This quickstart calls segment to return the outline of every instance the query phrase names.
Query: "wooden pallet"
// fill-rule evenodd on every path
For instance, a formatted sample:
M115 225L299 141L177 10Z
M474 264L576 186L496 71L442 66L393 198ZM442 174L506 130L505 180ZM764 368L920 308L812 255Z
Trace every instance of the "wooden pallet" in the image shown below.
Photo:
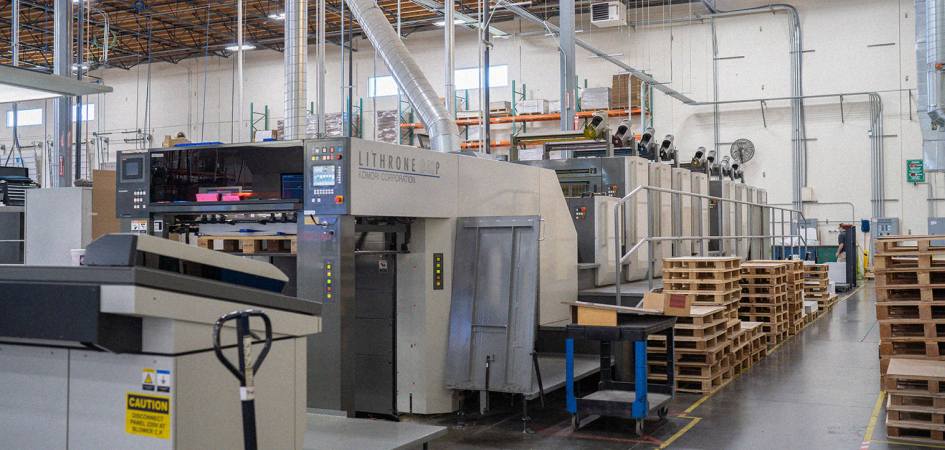
M741 288L737 288L729 291L715 292L683 290L668 290L664 289L665 293L681 294L693 296L695 303L705 303L717 305L726 304L732 301L739 299L741 295Z
M945 357L945 340L941 341L936 339L920 338L903 338L903 339L888 341L881 341L879 346L880 352L880 356L888 356L893 357L902 355L906 356L925 357Z
M704 325L678 324L674 325L674 334L676 338L684 337L689 338L697 338L706 339L721 332L727 332L728 319L723 317L716 322Z
M741 289L743 297L747 294L763 294L767 295L780 294L788 294L788 284L776 284L772 285L768 284L741 284Z
M926 442L936 444L941 444L945 443L945 425L920 423L914 422L896 421L887 419L886 423L887 427L887 436L891 438L921 442Z
M198 247L221 251L248 254L281 253L297 254L297 240L295 236L209 236L198 236Z
M945 301L945 288L939 288L927 286L903 287L892 287L876 286L876 298L879 302L902 301L915 301L922 302Z
M739 280L706 280L702 279L696 280L669 280L663 279L663 286L664 292L670 293L687 292L714 293L718 292L725 293L730 292L735 289L739 289Z
M875 240L876 256L897 255L911 255L927 253L945 253L945 246L939 246L935 245L935 241L940 241L945 240L945 236L895 236L883 237Z
M877 286L894 287L930 286L945 287L945 267L936 267L934 268L925 268L885 270L881 271L875 273L875 281Z
M676 391L681 392L705 394L708 394L713 392L720 387L724 382L722 374L721 373L712 378L700 378L690 377L676 378Z
M786 275L788 272L788 265L784 263L747 262L741 265L741 272L743 277L748 276L769 276Z
M703 280L736 281L740 279L740 268L713 270L707 270L699 268L663 268L663 277L664 283L668 280Z
M663 260L663 267L664 271L668 269L672 270L679 269L696 269L710 271L729 271L740 267L741 259L737 257L676 257L672 258L667 258Z
M898 339L915 338L938 338L945 339L945 319L928 321L924 320L908 320L910 319L898 320L893 319L879 322L880 337L881 339L893 341Z
M897 319L915 319L928 320L945 319L945 304L938 304L927 302L906 302L897 301L895 302L876 302L876 314L878 320Z

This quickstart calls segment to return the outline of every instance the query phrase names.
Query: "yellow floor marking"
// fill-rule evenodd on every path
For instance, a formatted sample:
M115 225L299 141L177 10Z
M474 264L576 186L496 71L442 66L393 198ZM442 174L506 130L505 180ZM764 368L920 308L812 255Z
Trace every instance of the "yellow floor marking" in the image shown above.
M696 417L692 417L681 415L676 417L691 419L690 422L661 444L659 448L661 449L665 449L687 432L703 419Z
M871 442L876 424L882 409L886 394L884 390L881 390L875 402L866 431L863 441L865 443Z

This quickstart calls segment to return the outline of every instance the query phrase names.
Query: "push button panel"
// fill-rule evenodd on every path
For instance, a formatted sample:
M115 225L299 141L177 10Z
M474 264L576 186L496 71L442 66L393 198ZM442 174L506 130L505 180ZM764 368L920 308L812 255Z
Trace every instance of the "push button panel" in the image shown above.
M348 196L347 187L348 147L345 140L320 140L311 142L306 149L306 166L305 211L321 214L345 214L349 210L347 203Z

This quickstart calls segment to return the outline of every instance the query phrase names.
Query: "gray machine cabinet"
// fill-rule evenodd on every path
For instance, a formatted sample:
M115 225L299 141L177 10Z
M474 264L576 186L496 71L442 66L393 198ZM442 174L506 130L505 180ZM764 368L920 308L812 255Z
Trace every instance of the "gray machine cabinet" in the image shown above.
M488 390L496 392L523 393L532 391L533 354L537 322L539 240L540 218L536 216L518 217L483 217L458 219L454 255L453 285L450 318L446 379L446 388L465 390L487 390L486 381L487 357L490 363Z

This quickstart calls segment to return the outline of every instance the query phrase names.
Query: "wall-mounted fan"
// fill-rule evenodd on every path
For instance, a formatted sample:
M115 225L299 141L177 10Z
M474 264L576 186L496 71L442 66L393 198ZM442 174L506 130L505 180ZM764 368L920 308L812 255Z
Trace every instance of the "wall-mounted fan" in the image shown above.
M733 160L738 163L743 165L752 159L755 153L755 147L751 140L740 138L735 141L731 144L730 154Z

